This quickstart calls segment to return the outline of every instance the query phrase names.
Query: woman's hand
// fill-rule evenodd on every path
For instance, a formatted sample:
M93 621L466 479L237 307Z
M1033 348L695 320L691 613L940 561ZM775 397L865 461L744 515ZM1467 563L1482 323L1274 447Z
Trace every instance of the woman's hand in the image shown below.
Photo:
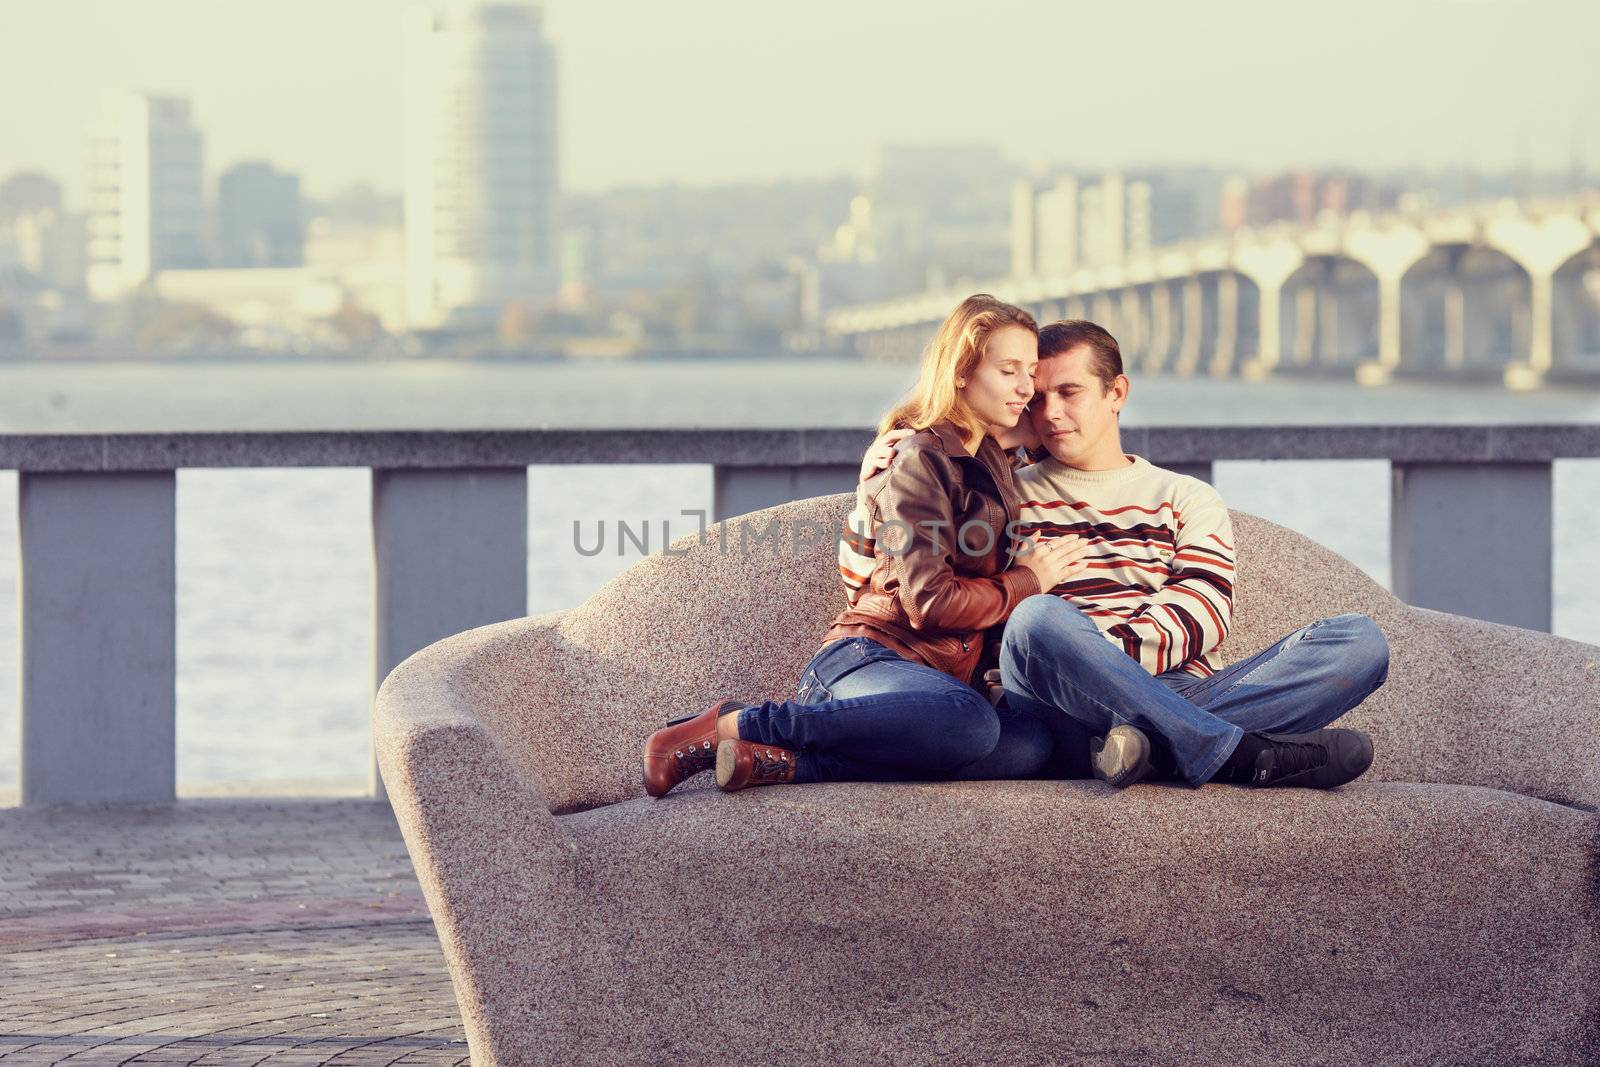
M1026 448L1031 454L1041 446L1042 441L1036 429L1033 419L1033 410L1030 406L1023 414L1015 426L1000 431L995 437L1002 448L1008 451L1019 447Z
M1048 592L1074 575L1086 569L1087 564L1083 559L1090 546L1090 542L1078 534L1044 541L1028 539L1016 554L1016 564L1033 571L1039 581L1041 591Z
M859 480L864 481L879 471L886 469L889 465L895 452L894 445L917 431L903 428L890 430L876 438L865 454L860 471Z

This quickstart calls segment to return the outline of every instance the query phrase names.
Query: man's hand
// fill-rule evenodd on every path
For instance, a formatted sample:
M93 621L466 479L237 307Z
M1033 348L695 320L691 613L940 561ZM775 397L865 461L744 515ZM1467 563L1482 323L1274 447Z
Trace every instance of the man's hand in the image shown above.
M865 454L858 479L863 482L876 473L888 467L895 452L895 444L917 432L911 429L904 428L890 430L876 438Z

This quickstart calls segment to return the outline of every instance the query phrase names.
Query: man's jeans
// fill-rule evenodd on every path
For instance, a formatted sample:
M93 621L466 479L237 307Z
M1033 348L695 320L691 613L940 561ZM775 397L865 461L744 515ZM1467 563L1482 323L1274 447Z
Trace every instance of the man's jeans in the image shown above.
M1106 637L1083 611L1059 597L1043 593L1025 599L1008 620L1002 637L1001 672L1009 707L1037 716L1055 731L1058 753L1120 724L1133 724L1169 751L1179 776L1197 787L1219 771L1246 731L1305 732L1325 727L1380 687L1388 674L1388 645L1379 627L1366 615L1344 614L1311 622L1249 658L1201 679L1173 669L1155 677Z
M1037 774L1054 746L1047 726L1032 716L994 708L986 696L941 671L910 661L870 638L842 638L823 646L802 673L795 700L755 705L738 712L741 736L750 741L796 750L796 781L894 781L1030 777Z

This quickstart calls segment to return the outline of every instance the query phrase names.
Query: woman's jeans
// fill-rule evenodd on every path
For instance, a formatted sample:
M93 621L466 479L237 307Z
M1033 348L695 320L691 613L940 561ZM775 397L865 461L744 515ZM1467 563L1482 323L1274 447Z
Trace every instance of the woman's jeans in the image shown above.
M738 713L740 734L745 740L796 750L796 781L892 781L1032 777L1049 757L1053 742L1048 728L1035 716L995 709L981 692L936 669L911 661L872 639L852 636L825 644L802 672L795 700L754 705Z
M1056 732L1060 749L1124 723L1136 726L1170 754L1178 776L1197 786L1210 779L1223 765L1246 731L1305 732L1325 727L1379 688L1388 677L1388 641L1367 615L1347 614L1317 620L1295 631L1255 655L1201 679L1176 670L1153 676L1101 632L1092 619L1060 597L1042 593L1023 600L1006 623L1002 639L1001 672L1009 707L1038 716Z

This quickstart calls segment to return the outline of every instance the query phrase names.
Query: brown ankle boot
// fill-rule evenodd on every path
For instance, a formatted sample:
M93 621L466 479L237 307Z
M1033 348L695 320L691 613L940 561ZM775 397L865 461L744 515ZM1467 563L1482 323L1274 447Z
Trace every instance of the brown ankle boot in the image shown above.
M735 791L751 786L791 783L796 775L796 754L787 749L740 740L724 739L718 746L716 752L716 778L718 786L725 791Z
M647 793L655 798L663 796L682 781L715 765L718 742L718 720L722 716L742 709L748 705L732 700L722 700L699 714L673 720L668 726L653 733L645 742L643 771L644 783Z

